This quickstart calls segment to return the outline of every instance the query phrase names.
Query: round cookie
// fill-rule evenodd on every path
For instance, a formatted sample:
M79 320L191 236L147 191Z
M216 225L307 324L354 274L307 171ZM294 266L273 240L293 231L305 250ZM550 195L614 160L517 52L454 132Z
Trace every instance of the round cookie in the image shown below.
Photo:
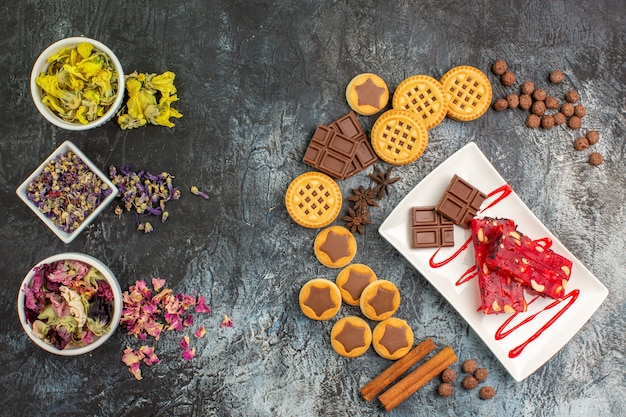
M392 105L394 109L401 109L415 112L424 122L428 130L438 125L445 118L448 109L447 96L443 91L443 87L439 81L427 75L415 75L404 80L399 84L395 90L392 101Z
M392 109L385 112L377 119L372 128L371 133L371 140L372 146L377 155L383 160L391 164L400 165L411 163L418 159L424 151L428 143L428 132L425 124L419 116L413 111L396 109Z
M339 289L333 281L321 278L315 278L305 283L299 293L299 304L302 311L308 318L315 320L327 320L335 316L338 312L341 306L341 295Z
M354 77L347 86L346 91L346 97L348 104L352 110L359 114L367 116L372 115L380 111L387 105L389 98L389 91L387 85L383 79L376 74L368 73L362 73Z
M334 350L342 356L353 358L361 355L369 349L372 341L372 332L367 322L360 317L352 316L347 316L336 322L331 331L331 343Z
M366 286L377 279L375 272L368 266L363 264L351 264L344 268L338 275L336 279L336 283L340 290L344 302L349 305L358 306L360 301L361 293Z
M318 233L314 242L314 253L318 260L324 265L331 268L339 268L347 266L356 254L357 246L356 240L351 232L347 228L340 226L331 226Z
M317 228L326 226L331 223L338 215L341 209L342 203L342 194L340 189L336 182L330 177L325 174L318 172L307 172L295 178L289 186L286 192L285 201L286 207L289 214L295 222L304 227L311 228Z
M398 288L391 281L385 280L377 280L366 286L362 293L360 300L360 307L363 314L368 318L372 320L381 321L387 319L393 315L399 307L400 301L400 294Z
M398 318L392 317L377 324L373 331L372 341L374 349L381 357L392 360L398 359L406 355L413 346L414 336L413 332L407 322Z
M460 121L470 121L476 119L484 114L491 105L492 97L492 88L488 78L483 72L476 68L469 66L459 66L449 70L441 79L440 81L443 86L444 94L448 95L448 109L447 113L448 117Z

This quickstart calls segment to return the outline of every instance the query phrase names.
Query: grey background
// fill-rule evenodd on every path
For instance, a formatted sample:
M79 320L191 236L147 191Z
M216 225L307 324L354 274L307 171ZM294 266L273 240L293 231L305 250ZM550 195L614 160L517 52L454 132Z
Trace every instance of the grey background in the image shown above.
M319 276L335 279L336 271L323 267L313 256L312 243L317 231L299 227L286 214L283 195L291 179L311 168L299 161L317 124L328 123L347 112L345 85L358 72L381 74L392 90L407 76L424 73L438 78L455 65L473 65L487 72L495 58L506 59L521 81L532 80L561 95L566 87L577 88L588 112L578 133L562 127L547 131L524 128L522 111L488 112L475 122L461 123L448 119L431 131L428 149L416 163L394 169L403 179L393 186L391 197L372 210L372 224L358 240L357 260L398 285L404 298L398 314L412 323L418 341L431 336L439 346L451 344L461 359L474 358L491 371L487 382L498 391L493 401L479 401L476 391L466 392L457 385L454 396L444 399L436 396L436 382L431 382L389 415L511 416L516 415L584 416L625 415L625 239L626 18L622 1L505 1L494 2L434 1L179 1L26 1L0 5L0 96L4 105L0 116L0 272L0 384L3 388L0 416L303 416L386 415L377 403L364 403L357 390L389 364L371 350L352 361L334 354L327 339L333 323L306 320L297 306L298 289L306 280ZM401 198L438 164L469 141L474 141L535 214L610 291L608 298L582 330L542 368L520 384L515 382L452 307L376 232L379 225ZM183 334L168 333L154 344L162 363L143 369L144 380L136 381L121 362L122 349L142 344L119 330L109 342L89 355L75 358L54 357L37 348L20 329L15 301L22 278L42 258L65 251L82 251L101 259L115 272L124 290L137 279L164 278L174 291L206 294L213 314L197 318L209 330L204 338L193 342L199 352L191 363L181 360L178 342ZM175 71L180 100L174 105L184 114L173 129L152 126L124 132L115 123L81 134L54 128L37 113L29 94L29 72L39 52L56 40L77 34L101 40L116 52L127 73ZM50 152L64 140L72 140L100 167L128 165L153 172L169 171L182 191L182 200L169 204L170 219L148 236L136 231L132 214L118 219L109 207L75 242L65 246L16 198L15 189ZM603 154L606 163L596 168L586 162L589 152L574 151L572 140L589 129L599 130L602 140L593 148ZM557 67L567 74L564 86L549 87L546 76ZM364 173L339 183L344 193L369 181ZM489 73L496 98L510 93ZM193 184L210 194L208 201L188 193ZM233 329L219 329L222 313L233 317ZM359 118L368 131L376 117ZM357 312L345 307L341 315Z

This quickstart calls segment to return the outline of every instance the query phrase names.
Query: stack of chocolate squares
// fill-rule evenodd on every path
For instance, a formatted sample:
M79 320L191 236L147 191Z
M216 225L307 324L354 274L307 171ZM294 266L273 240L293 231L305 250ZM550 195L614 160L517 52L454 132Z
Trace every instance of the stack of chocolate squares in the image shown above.
M350 177L376 162L378 158L371 145L362 127L358 121L354 112L350 112L328 125L321 125L316 129L303 158L303 162L336 179L342 180Z

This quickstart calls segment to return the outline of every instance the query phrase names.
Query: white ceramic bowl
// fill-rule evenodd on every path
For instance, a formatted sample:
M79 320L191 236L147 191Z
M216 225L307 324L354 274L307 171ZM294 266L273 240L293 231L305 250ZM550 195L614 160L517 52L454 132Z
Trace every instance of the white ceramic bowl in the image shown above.
M109 204L115 199L118 194L118 189L108 177L90 161L84 153L70 141L65 141L45 160L41 164L16 190L18 196L44 223L57 237L67 244L74 240L105 208ZM107 185L112 192L85 218L78 228L70 232L63 231L51 220L28 198L27 191L29 185L35 178L39 176L48 162L54 159L60 154L64 154L69 151L74 152L89 168L93 173L99 177L101 181Z
M124 72L121 63L114 53L107 46L96 40L85 37L71 37L57 41L45 49L36 60L31 73L30 84L31 93L34 103L38 110L48 121L57 126L64 129L76 131L81 131L99 127L114 117L123 104L125 88ZM109 56L118 74L118 89L117 96L114 102L105 114L98 119L86 124L76 123L71 123L63 120L42 102L42 90L36 83L36 79L39 75L47 70L48 65L47 58L65 48L72 48L84 42L89 42L99 51L104 53Z
M63 356L74 356L83 354L92 351L106 342L118 327L120 321L123 303L121 288L116 278L109 268L96 258L82 253L70 253L72 252L54 255L45 259L31 269L24 279L21 286L18 294L17 303L18 314L22 327L31 340L37 345L48 352ZM113 313L109 332L99 337L95 337L91 344L81 347L75 347L69 346L61 350L45 342L34 334L31 324L27 322L25 311L25 295L22 289L29 285L34 275L35 268L40 265L52 263L64 260L74 260L79 261L94 267L101 272L111 287L114 295L114 300Z

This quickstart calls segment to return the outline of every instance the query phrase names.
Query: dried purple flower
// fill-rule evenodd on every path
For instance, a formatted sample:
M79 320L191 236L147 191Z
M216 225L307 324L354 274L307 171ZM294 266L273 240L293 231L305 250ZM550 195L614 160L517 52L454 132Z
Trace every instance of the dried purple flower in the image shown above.
M205 199L209 199L209 196L203 192L199 191L198 187L196 186L191 186L190 191L192 194L197 195Z
M169 214L165 209L165 203L172 200L178 200L180 197L180 190L173 185L172 180L173 176L166 172L156 175L144 171L134 172L127 166L119 170L112 165L109 169L109 176L118 189L126 211L134 211L137 217L137 229L145 233L149 233L153 231L152 223L140 221L139 215L149 216L150 215L160 217L161 222L165 222ZM116 209L115 213L120 215L122 211L121 207Z
M28 185L26 193L29 200L35 204L38 209L60 229L69 233L77 229L82 223L102 202L112 191L98 176L91 171L87 164L78 157L74 152L68 151L60 154L46 164L41 173Z

